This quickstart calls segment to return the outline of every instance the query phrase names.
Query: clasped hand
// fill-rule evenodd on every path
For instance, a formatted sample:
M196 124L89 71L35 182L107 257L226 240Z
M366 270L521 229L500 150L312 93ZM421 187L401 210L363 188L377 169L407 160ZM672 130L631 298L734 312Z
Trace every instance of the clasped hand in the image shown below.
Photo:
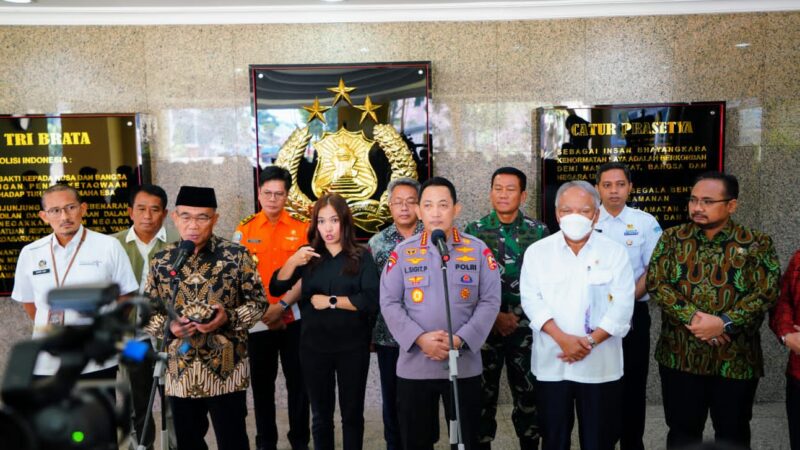
M424 333L417 338L416 343L428 358L435 361L443 361L447 359L450 350L448 333L443 330L439 330ZM462 342L459 336L453 335L454 348L459 348Z
M179 338L191 337L197 333L209 333L214 331L222 326L227 322L228 318L224 308L220 304L215 304L210 307L215 310L214 318L209 322L205 324L196 323L182 316L177 319L170 322L170 329L173 335Z
M691 323L685 326L689 329L696 338L712 346L720 346L728 344L731 340L730 336L724 333L724 323L722 319L714 315L698 311L692 318Z

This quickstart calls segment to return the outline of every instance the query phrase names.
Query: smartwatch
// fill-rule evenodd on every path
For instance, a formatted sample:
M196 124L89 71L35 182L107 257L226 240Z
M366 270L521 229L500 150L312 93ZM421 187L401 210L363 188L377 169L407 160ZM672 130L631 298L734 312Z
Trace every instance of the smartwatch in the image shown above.
M329 299L330 308L333 309L335 309L338 301L337 297L335 295L331 295Z
M283 300L279 300L279 302L278 302L281 306L282 310L285 311L289 308L290 305L286 302Z

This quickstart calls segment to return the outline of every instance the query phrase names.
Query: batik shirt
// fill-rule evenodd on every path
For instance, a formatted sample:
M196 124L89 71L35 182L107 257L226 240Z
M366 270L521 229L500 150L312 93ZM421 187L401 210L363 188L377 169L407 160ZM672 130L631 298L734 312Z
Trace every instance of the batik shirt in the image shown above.
M763 375L763 360L759 331L766 312L776 303L779 292L780 267L776 252L769 236L731 221L709 241L700 227L693 223L676 226L663 233L653 253L648 270L647 285L651 297L662 308L662 327L655 353L656 360L665 367L700 375L716 375L733 379L752 379ZM725 314L732 320L735 328L729 344L718 347L712 346L696 338L686 326L697 311L719 316Z
M391 225L372 237L368 243L369 247L379 271L381 273L388 260L391 253L399 243L406 239L399 232L394 224ZM378 312L373 330L372 341L378 345L397 347L398 345L388 329L382 315ZM413 233L415 235L419 233L423 230L423 225L421 221L418 221Z
M492 251L497 257L501 272L502 292L500 312L512 312L520 318L519 327L529 327L529 320L525 315L520 303L520 274L526 249L533 243L549 235L549 231L546 225L536 220L526 217L519 213L514 221L509 224L501 223L495 211L493 211L479 220L471 223L465 229L465 233L471 234L482 240Z
M216 304L224 306L229 321L211 333L197 333L189 338L177 339L170 335L168 348L169 360L166 381L166 395L188 398L213 397L247 389L249 382L249 365L247 357L247 330L264 315L267 303L261 280L255 264L245 247L217 237L213 236L198 253L189 257L179 274L181 279L174 306L177 316L187 316ZM172 294L170 271L178 248L173 244L153 257L144 293L151 301L153 315L145 328L149 334L161 338L167 317L166 303L170 301Z

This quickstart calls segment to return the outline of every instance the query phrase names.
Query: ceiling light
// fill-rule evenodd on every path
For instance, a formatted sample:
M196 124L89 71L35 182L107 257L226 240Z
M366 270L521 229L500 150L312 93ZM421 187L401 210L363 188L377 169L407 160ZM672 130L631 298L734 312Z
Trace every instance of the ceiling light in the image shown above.
M32 0L3 0L6 2L10 3L25 4L32 3Z
M345 0L322 0L320 1L333 3L337 2L341 2Z

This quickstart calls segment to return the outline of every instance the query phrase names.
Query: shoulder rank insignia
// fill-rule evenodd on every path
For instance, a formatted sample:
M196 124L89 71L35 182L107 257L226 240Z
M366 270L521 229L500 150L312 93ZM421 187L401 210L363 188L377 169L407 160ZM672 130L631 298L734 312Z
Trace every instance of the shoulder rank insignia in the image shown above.
M239 226L245 225L246 224L256 218L258 214L258 212L256 212L246 217L240 221Z

